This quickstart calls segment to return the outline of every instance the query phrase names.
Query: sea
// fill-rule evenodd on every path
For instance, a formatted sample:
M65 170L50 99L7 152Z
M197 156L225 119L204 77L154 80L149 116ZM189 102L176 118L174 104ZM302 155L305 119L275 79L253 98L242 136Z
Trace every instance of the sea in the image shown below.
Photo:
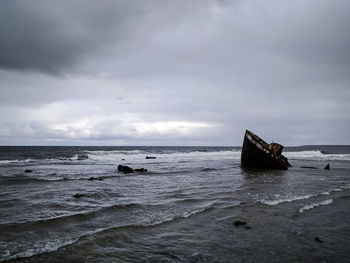
M293 166L286 170L243 169L240 165L241 147L18 147L4 147L0 148L0 262L343 262L350 262L350 146L312 146L286 147L283 152ZM125 165L134 169L143 168L148 170L126 174L118 171L118 165ZM330 170L323 169L329 163Z

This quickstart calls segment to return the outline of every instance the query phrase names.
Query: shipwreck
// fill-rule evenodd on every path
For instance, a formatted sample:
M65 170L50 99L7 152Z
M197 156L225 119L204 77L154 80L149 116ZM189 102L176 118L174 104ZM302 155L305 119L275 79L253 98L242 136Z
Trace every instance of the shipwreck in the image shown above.
M280 169L285 170L291 167L286 157L282 155L283 146L277 143L272 143L268 144L258 136L250 131L246 130L243 143L241 155L241 166L247 168L253 168L276 169Z

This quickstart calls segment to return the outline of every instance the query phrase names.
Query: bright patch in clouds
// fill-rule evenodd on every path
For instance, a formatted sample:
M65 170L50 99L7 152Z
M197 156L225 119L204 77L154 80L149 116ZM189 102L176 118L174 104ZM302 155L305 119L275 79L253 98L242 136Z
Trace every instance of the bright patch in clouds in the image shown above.
M175 122L165 122L137 123L135 124L136 128L137 131L142 134L150 134L154 133L159 134L174 134L187 136L191 135L195 135L195 132L200 130L210 128L215 126L207 123L199 122L173 121Z

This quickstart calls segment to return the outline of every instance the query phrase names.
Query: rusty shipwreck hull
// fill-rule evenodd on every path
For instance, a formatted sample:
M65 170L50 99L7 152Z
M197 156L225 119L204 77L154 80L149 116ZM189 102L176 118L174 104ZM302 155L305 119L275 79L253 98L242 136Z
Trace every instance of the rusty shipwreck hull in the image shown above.
M247 130L246 131L244 138L241 156L241 166L247 168L252 168L275 169L280 169L285 170L291 166L288 161L286 157L282 155L283 146L279 144L275 143L269 144L253 133Z

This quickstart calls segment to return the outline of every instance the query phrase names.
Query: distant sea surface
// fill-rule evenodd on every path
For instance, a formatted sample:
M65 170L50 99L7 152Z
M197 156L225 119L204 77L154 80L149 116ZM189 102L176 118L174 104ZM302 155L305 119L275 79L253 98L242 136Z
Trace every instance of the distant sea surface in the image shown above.
M350 262L350 146L304 146L285 148L284 153L293 167L286 171L244 169L240 167L241 147L0 147L0 261L29 262ZM117 171L118 164L139 168L144 168L149 171L124 174ZM329 162L330 170L323 169ZM146 155L156 159L146 159Z

